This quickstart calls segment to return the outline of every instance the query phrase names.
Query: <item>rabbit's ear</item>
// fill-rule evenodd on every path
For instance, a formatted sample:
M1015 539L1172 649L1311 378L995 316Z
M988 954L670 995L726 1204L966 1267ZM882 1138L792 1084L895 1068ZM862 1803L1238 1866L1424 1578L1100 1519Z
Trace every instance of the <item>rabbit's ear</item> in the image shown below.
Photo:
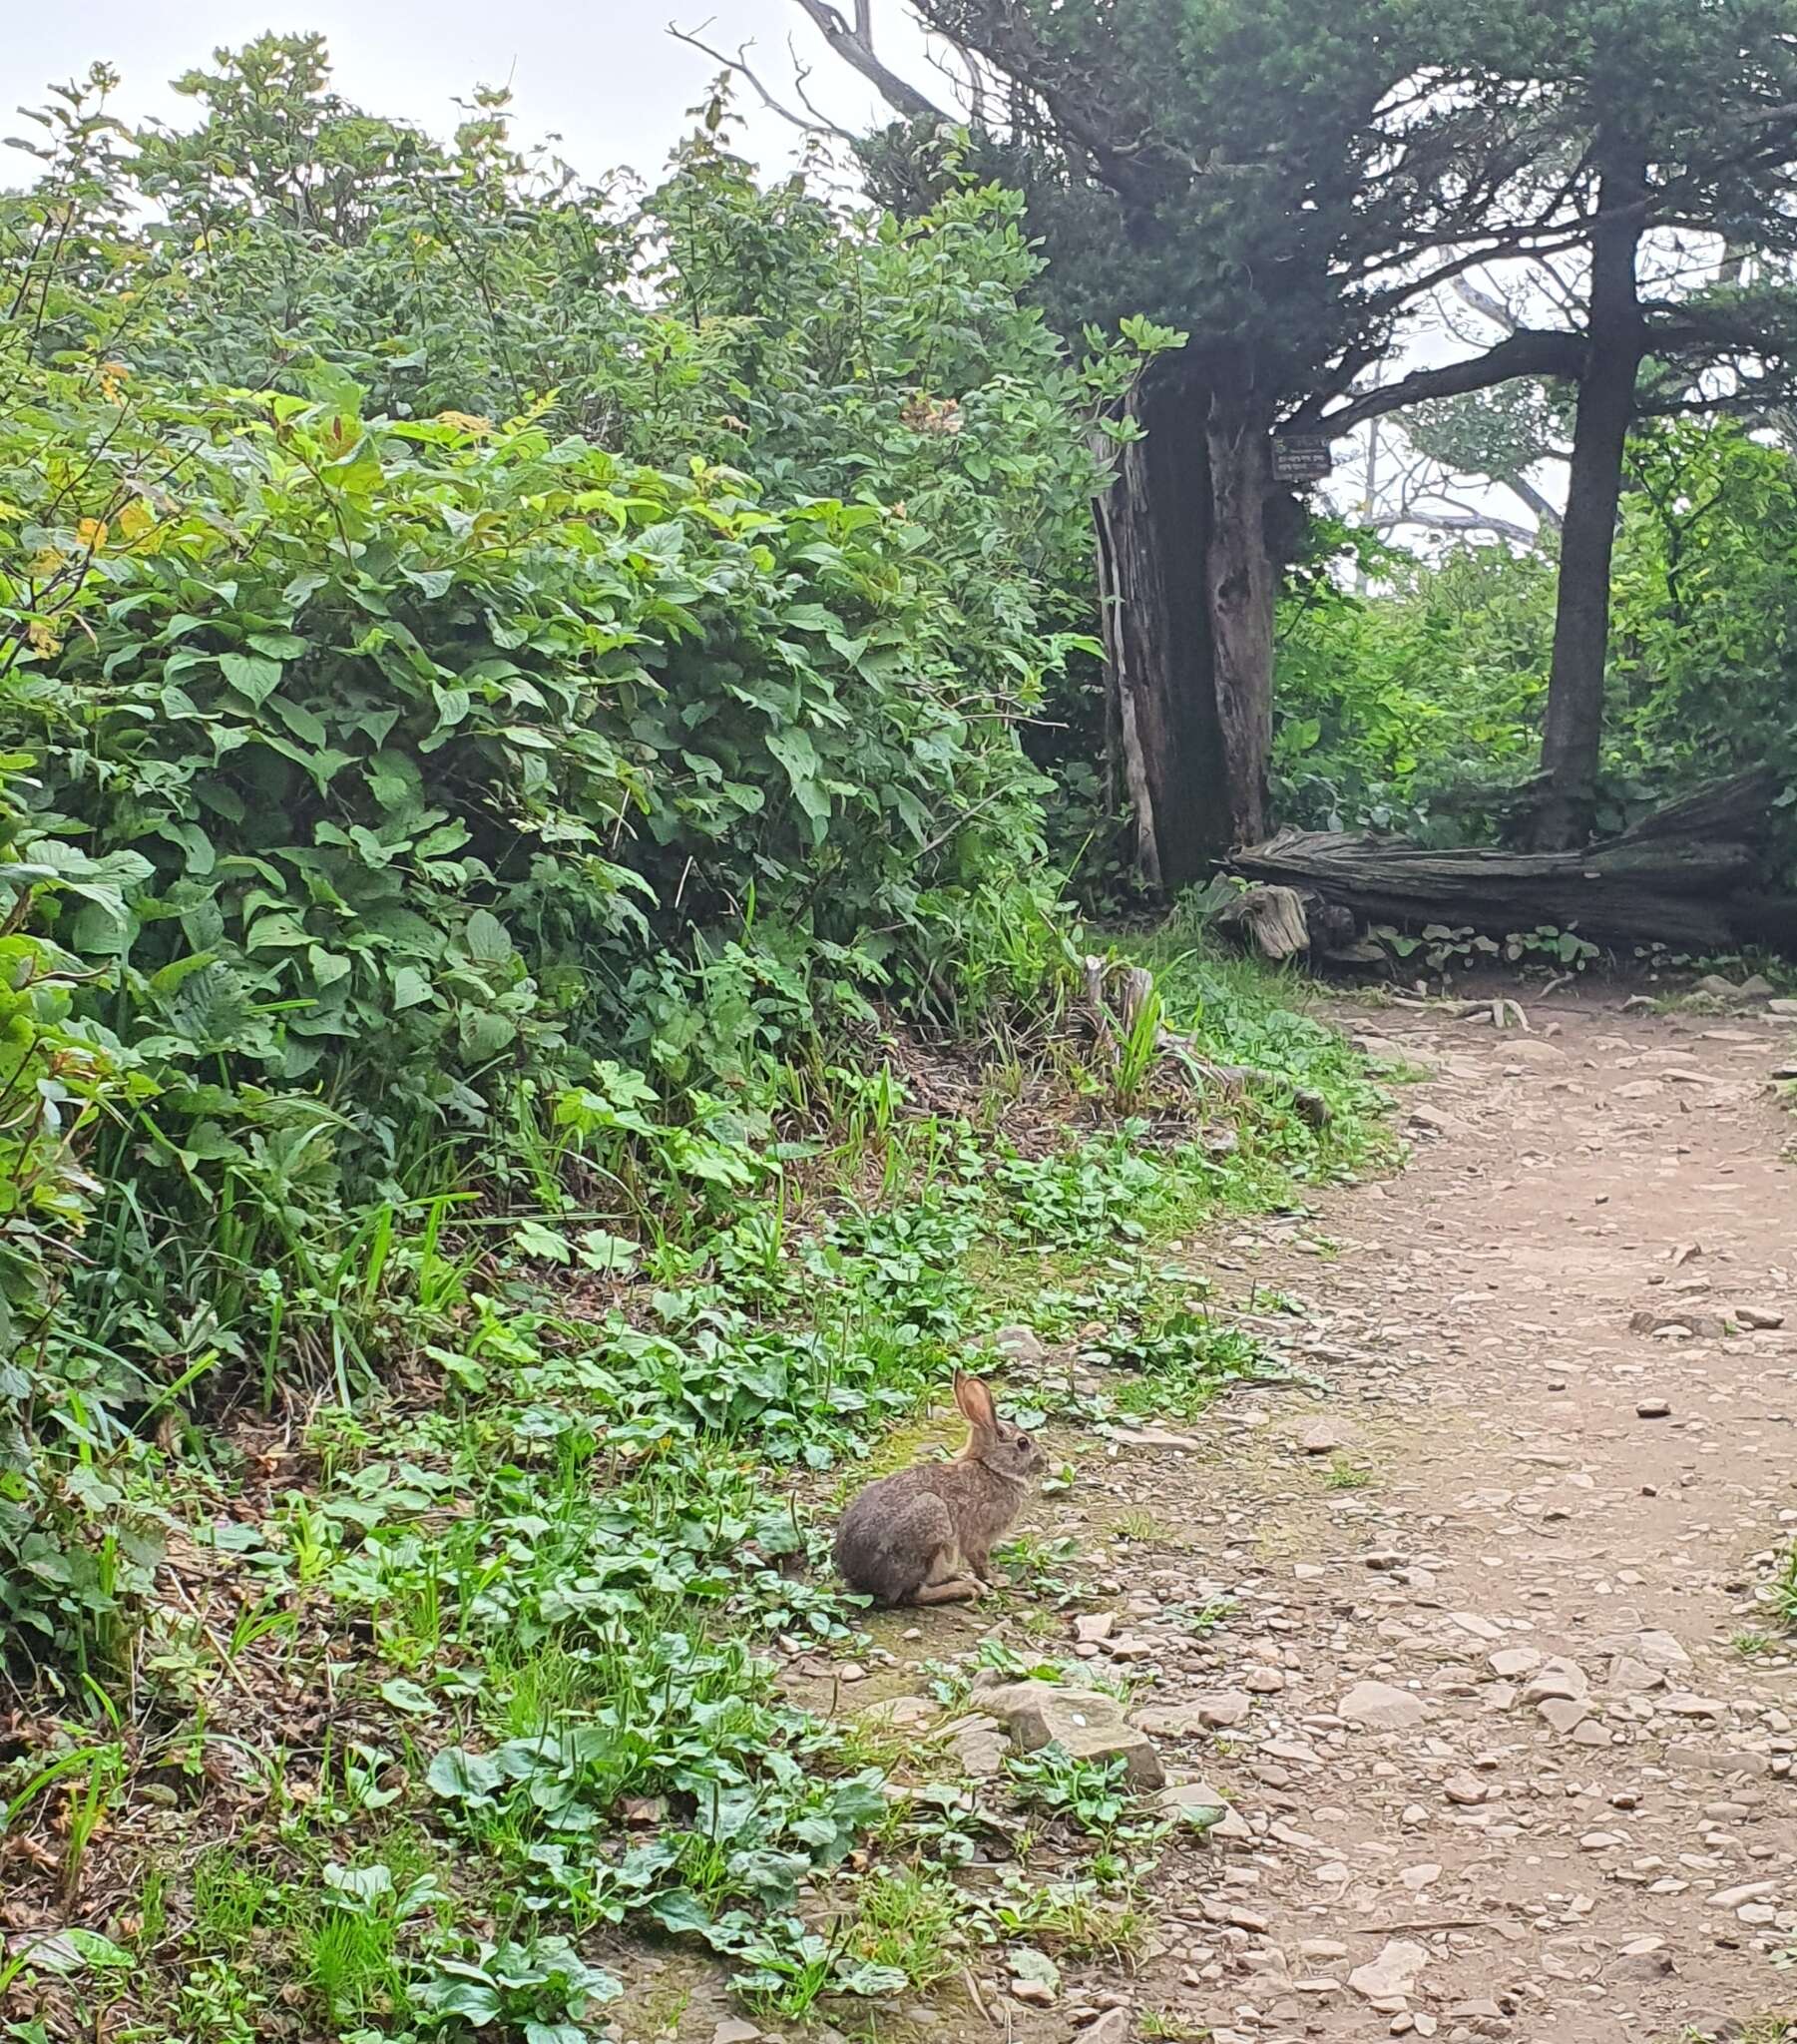
M982 1380L957 1372L955 1380L956 1401L963 1415L974 1429L981 1434L997 1434L997 1417L991 1392Z

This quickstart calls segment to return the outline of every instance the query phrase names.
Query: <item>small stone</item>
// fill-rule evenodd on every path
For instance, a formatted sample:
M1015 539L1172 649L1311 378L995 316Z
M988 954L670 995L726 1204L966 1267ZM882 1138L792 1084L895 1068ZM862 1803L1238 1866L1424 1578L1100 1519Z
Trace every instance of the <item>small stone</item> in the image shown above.
M1131 2015L1127 2009L1120 2007L1102 2011L1097 2020L1079 2032L1084 2044L1129 2044L1132 2026Z
M1632 1635L1629 1645L1634 1656L1651 1667L1669 1669L1690 1666L1690 1658L1675 1636L1662 1630L1648 1629Z
M1524 1703L1540 1704L1551 1699L1577 1699L1586 1696L1589 1686L1587 1677L1576 1664L1563 1657L1551 1657L1540 1666L1522 1693Z
M1380 1682L1364 1682L1354 1686L1341 1698L1336 1713L1347 1722L1367 1729L1386 1730L1408 1729L1424 1723L1429 1714L1423 1702L1411 1693Z
M993 1336L993 1345L1011 1359L1027 1363L1040 1361L1046 1353L1043 1342L1033 1327L1026 1324L1018 1323L1000 1327Z
M1686 1692L1670 1692L1658 1700L1657 1708L1673 1715L1684 1717L1719 1719L1728 1716L1728 1705Z
M1742 1884L1715 1892L1707 1898L1709 1906L1724 1910L1736 1909L1742 1904L1775 1893L1775 1883L1769 1880Z
M1054 1989L1043 1980L1014 1978L1010 1984L1011 1995L1018 2001L1030 2006L1051 2007L1055 2004L1056 1996Z
M1623 1694L1642 1694L1663 1686L1665 1678L1663 1672L1631 1656L1619 1656L1611 1665L1606 1686L1611 1690Z
M960 1719L945 1728L956 1764L964 1776L981 1780L991 1780L1002 1774L1010 1743L1006 1736L991 1719L982 1716Z
M1541 1666L1544 1657L1538 1650L1526 1647L1502 1649L1488 1657L1490 1667L1502 1679L1513 1680L1531 1672Z
M1665 1309L1659 1308L1644 1308L1636 1311L1630 1316L1629 1327L1633 1333L1657 1335L1676 1331L1698 1338L1715 1339L1726 1332L1726 1324L1719 1314L1703 1312L1692 1308Z
M1260 1668L1249 1671L1243 1678L1243 1687L1246 1691L1260 1695L1278 1694L1285 1689L1285 1679L1277 1670L1269 1668Z
M1663 1419L1670 1416L1671 1408L1669 1401L1662 1397L1646 1397L1637 1401L1635 1408L1637 1418L1649 1420Z
M1076 1639L1083 1643L1100 1643L1110 1638L1115 1629L1117 1620L1114 1611L1078 1616L1075 1622Z
M1502 1638L1502 1629L1483 1615L1471 1612L1457 1611L1449 1614L1450 1621L1458 1628L1483 1641L1494 1642Z
M1353 1991L1373 2003L1401 2002L1413 1993L1430 1959L1430 1952L1423 1945L1407 1940L1389 1940L1375 1958L1356 1968L1348 1976L1348 1984Z
M1555 1732L1565 1735L1573 1732L1589 1715L1589 1705L1581 1699L1555 1698L1541 1703L1538 1707L1541 1716Z
M1733 1317L1739 1326L1751 1330L1773 1330L1783 1327L1786 1315L1778 1309L1752 1304L1740 1304L1734 1308Z
M1401 1870L1400 1878L1404 1885L1413 1891L1420 1891L1442 1877L1443 1867L1436 1863L1421 1863Z
M1449 1777L1444 1785L1444 1792L1448 1800L1457 1804L1470 1806L1483 1802L1486 1798L1486 1787L1469 1774L1463 1772Z
M711 2044L753 2044L764 2035L756 2025L741 2018L726 2018L717 2022L712 2033Z
M1181 1703L1150 1707L1135 1714L1131 1722L1150 1737L1176 1739L1192 1737L1201 1731L1227 1729L1240 1724L1250 1717L1252 1698L1245 1691L1228 1691L1197 1696Z
M898 1696L883 1700L869 1707L864 1714L865 1719L877 1722L893 1730L917 1730L932 1723L938 1715L937 1707L928 1700L917 1696Z
M1297 1445L1304 1454L1318 1456L1331 1454L1346 1446L1348 1437L1339 1427L1327 1420L1317 1420L1308 1425L1297 1435Z

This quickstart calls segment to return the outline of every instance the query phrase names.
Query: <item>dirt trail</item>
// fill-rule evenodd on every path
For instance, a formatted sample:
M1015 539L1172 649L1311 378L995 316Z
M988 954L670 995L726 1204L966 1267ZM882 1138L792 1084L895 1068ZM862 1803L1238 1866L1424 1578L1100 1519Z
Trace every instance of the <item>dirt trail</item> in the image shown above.
M1796 1131L1766 1093L1789 1032L1769 1019L1626 1014L1594 994L1533 1010L1530 1038L1395 1008L1352 1019L1361 1041L1432 1070L1404 1099L1417 1161L1390 1182L1331 1193L1314 1219L1248 1228L1204 1261L1240 1299L1274 1286L1301 1310L1263 1320L1295 1364L1328 1380L1328 1400L1259 1389L1215 1407L1198 1448L1127 1447L1057 1518L1133 1525L1104 1563L1124 1629L1149 1641L1155 1709L1211 1695L1228 1729L1160 1742L1163 1755L1229 1794L1252 1836L1169 1862L1160 1947L1132 1982L1091 1983L1020 2034L1067 2035L1081 1998L1175 2016L1224 2043L1401 2035L1541 2044L1630 2044L1733 2023L1757 2041L1797 2011L1797 1976L1770 1963L1797 1938L1797 1673L1788 1652L1742 1653L1767 1550L1797 1534L1797 1173L1779 1155ZM1237 1600L1233 1621L1205 1639L1173 1642L1159 1615L1205 1593L1199 1576ZM1778 1328L1722 1335L1714 1318L1745 1305L1788 1320ZM1645 1334L1629 1323L1643 1311L1695 1313L1695 1333ZM1331 1465L1370 1472L1365 1488L1333 1487Z

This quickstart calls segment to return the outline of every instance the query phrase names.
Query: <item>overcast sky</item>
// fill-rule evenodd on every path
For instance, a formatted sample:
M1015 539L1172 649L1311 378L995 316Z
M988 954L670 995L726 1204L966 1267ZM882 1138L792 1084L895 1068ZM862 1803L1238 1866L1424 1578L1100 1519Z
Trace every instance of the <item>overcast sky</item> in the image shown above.
M456 125L455 100L477 84L513 84L519 142L560 135L563 154L589 178L625 163L646 173L658 170L717 67L665 33L670 18L697 32L720 50L753 41L752 59L771 83L790 78L787 36L815 67L810 90L818 103L851 130L864 126L878 104L872 92L830 55L793 0L183 0L179 8L134 0L86 0L77 8L15 0L0 48L0 135L21 132L11 109L41 103L45 84L64 81L102 58L124 73L121 114L191 120L193 110L166 83L225 44L237 45L265 30L322 32L329 40L339 90L375 112L405 117L440 135ZM922 36L900 0L878 0L881 55L925 83ZM747 152L768 167L785 163L801 140L795 131L758 107L743 87ZM29 182L30 161L10 152L0 158L0 185Z

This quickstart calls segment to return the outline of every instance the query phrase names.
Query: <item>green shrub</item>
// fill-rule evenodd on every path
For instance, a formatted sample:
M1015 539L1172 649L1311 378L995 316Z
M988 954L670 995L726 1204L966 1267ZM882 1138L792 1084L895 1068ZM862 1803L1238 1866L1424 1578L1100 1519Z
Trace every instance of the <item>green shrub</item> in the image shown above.
M290 1384L352 1381L442 1335L480 1251L445 1241L454 1214L583 1212L581 1229L539 1239L609 1270L633 1233L674 1238L766 1175L767 1090L777 1065L889 1001L969 1024L1052 1000L1071 958L1021 727L1083 639L1093 400L1119 391L1151 333L1072 364L1024 296L1038 268L1012 194L961 186L915 222L839 214L796 179L762 190L712 111L661 190L635 210L514 149L494 95L446 150L338 99L316 38L266 38L180 82L202 116L193 133L126 133L106 116L104 71L45 111L38 185L0 203L0 279L19 314L0 335L0 739L11 765L0 882L0 1278L14 1328L0 1522L16 1623L57 1635L129 1589L119 1482L135 1436L181 1425L208 1385L274 1406Z

